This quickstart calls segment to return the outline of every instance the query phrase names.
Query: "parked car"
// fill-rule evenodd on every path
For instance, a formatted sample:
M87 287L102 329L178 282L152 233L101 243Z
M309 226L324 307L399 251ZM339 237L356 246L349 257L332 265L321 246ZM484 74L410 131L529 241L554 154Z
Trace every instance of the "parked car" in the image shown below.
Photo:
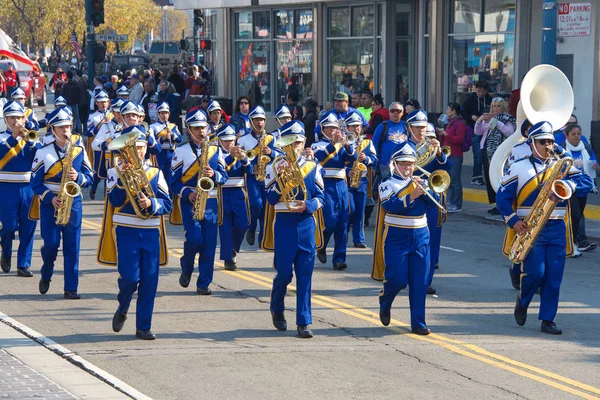
M33 69L17 69L20 81L20 87L25 93L27 99L26 102L27 107L33 107L35 100L39 106L45 106L47 101L46 88L46 76L42 73L37 71L33 71ZM0 60L0 73L4 73L8 68L9 63L15 64L10 60ZM18 66L22 68L23 63ZM11 94L7 93L7 98Z

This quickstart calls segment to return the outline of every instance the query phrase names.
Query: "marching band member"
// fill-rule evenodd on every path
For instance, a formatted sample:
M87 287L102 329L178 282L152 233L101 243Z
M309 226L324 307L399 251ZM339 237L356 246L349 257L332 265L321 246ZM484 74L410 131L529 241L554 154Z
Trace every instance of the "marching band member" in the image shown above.
M150 131L155 138L162 150L157 155L157 160L159 168L162 170L167 182L170 182L171 172L171 164L176 144L181 143L182 139L182 136L175 124L169 122L170 108L167 102L161 102L157 107L158 121L150 126Z
M573 252L573 240L570 227L570 219L567 206L568 199L552 198L557 204L545 225L538 227L541 231L528 254L521 264L520 291L516 301L514 316L518 325L523 326L526 321L528 307L537 289L541 287L540 306L538 317L541 322L541 332L560 335L562 331L553 322L557 312L560 287L563 275L566 256ZM528 215L549 175L548 170L556 160L549 149L553 149L554 141L553 128L549 122L541 121L530 127L528 133L528 141L532 155L511 164L508 172L503 176L502 183L497 193L497 206L508 227L505 238L503 252L509 256L512 239L517 235L522 235L537 227L528 227L522 218ZM589 191L592 185L591 178L572 167L562 181L573 190Z
M274 116L280 128L287 123L292 120L292 115L289 109L286 105L281 105L275 112ZM271 133L276 141L280 136L280 130L277 129Z
M25 128L29 130L34 130L38 131L40 128L37 118L33 109L25 106L26 100L25 92L21 88L17 88L10 93L12 100L17 101L22 104L25 110L25 115L26 119Z
M125 323L133 294L138 291L136 310L136 337L145 340L154 340L156 337L151 330L152 317L159 276L159 265L166 265L168 260L166 230L164 224L163 216L169 213L172 207L167 184L160 169L153 167L144 159L147 143L145 128L141 126L132 126L123 130L122 134L138 135L135 143L137 156L141 160L143 171L133 171L133 166L123 157L120 164L108 170L107 184L108 188L108 199L104 217L98 256L98 261L103 264L117 264L119 292L117 296L119 304L112 321L112 328L115 333L121 331ZM122 173L145 173L154 197L148 196L149 192L141 191L134 195L121 179ZM144 214L144 219L136 211L136 207ZM138 206L132 206L132 201L136 201Z
M206 177L213 181L214 185L223 185L227 179L227 174L218 146L206 145L203 141L208 140L206 113L202 110L197 109L188 113L186 121L190 141L176 148L172 161L171 186L175 200L175 208L171 216L171 222L175 224L183 223L185 232L184 253L180 260L182 270L179 281L180 285L185 288L189 286L193 271L196 254L200 253L199 262L199 275L197 281L197 295L208 295L212 293L209 287L213 280L214 264L218 233L217 229L220 204L217 200L217 188L210 190L206 204L206 210L202 220L194 219L198 182L201 177ZM203 145L205 144L208 154L202 154ZM207 163L201 166L203 157Z
M320 125L323 136L322 140L311 146L315 158L324 169L325 195L325 202L323 206L323 211L325 222L324 240L325 246L317 252L317 258L322 263L327 263L326 245L333 234L335 243L332 262L334 270L343 270L347 268L346 259L346 249L348 218L349 211L345 164L354 162L357 156L353 147L346 139L345 134L339 130L339 121L334 113L328 113L320 121Z
M95 94L94 99L97 107L97 111L91 114L88 118L86 135L88 138L88 143L93 143L93 139L98 133L101 127L111 121L109 113L109 95L103 90L101 90ZM101 179L106 179L106 173L103 159L103 155L101 151L93 151L91 147L91 145L87 148L93 152L93 162L95 174L93 183L90 190L90 198L94 201L96 194L98 185ZM99 177L99 172L103 176Z
M376 167L377 163L377 157L375 149L370 139L366 138L361 138L362 130L362 119L359 113L356 111L351 113L345 121L346 128L347 132L355 134L357 138L357 146L361 146L355 150L360 154L355 162L348 164L347 170L348 174L348 182L352 181L354 173L353 168L356 162L362 163L367 169L359 171L361 175L358 187L352 187L349 183L349 195L350 213L349 220L352 225L352 232L354 248L366 248L364 232L364 228L365 210L367 202L367 194L371 192L372 184L372 169Z
M1 257L0 261L3 272L7 273L11 271L12 242L15 236L15 232L19 230L19 246L17 254L17 276L28 277L34 276L30 270L34 236L37 222L28 218L28 213L33 200L33 192L30 185L31 171L31 166L36 149L36 142L26 140L26 121L25 110L21 103L16 101L8 101L3 108L3 116L8 130L0 134L0 193L0 221L3 225L0 229Z
M215 100L211 100L208 104L206 108L206 112L208 116L208 125L207 130L211 143L217 144L217 130L221 127L222 123L221 119L222 113L222 109L219 103Z
M91 186L93 179L93 171L86 153L82 137L72 132L73 122L73 115L64 108L58 108L51 113L48 123L51 127L55 140L38 150L33 161L31 187L41 201L39 213L41 228L41 235L44 243L40 251L43 262L39 287L40 294L46 294L49 289L62 236L64 263L64 299L79 299L78 288L78 273L82 215L82 203L81 188ZM61 221L57 220L63 206L65 211ZM72 195L70 209L67 205ZM68 191L68 195L60 194Z
M266 114L263 106L254 106L249 113L251 132L244 135L238 139L238 144L242 150L247 151L251 150L255 152L255 157L251 161L254 172L246 174L246 185L248 194L250 209L250 223L246 235L246 239L249 245L253 246L255 242L255 234L258 223L259 227L259 243L262 241L264 225L265 192L264 179L266 171L266 164L274 159L276 155L274 144L274 138L271 134L267 134L265 130L266 120Z
M97 154L101 154L99 167L98 179L106 179L108 169L112 167L111 153L108 149L108 143L120 135L124 127L123 120L120 109L124 101L119 98L110 101L110 111L113 116L112 120L107 123L102 125L98 132L94 137L92 144L92 148Z
M53 111L46 112L44 118L38 121L39 128L47 128L46 136L48 136L49 141L55 140L51 133L51 128L48 124L48 122L50 115ZM67 106L66 99L62 96L57 96L54 100L53 105L54 103L55 109ZM41 139L42 145L44 144L45 137Z
M236 270L236 257L240 250L244 236L249 224L249 214L247 198L245 187L245 175L252 172L252 167L244 152L240 147L235 145L236 131L234 125L224 125L217 132L218 138L228 177L226 182L220 188L220 198L222 213L222 222L219 227L220 247L220 259L224 261L225 270Z
M426 194L425 189L431 195L435 194L425 187L422 179L413 175L415 169L416 153L410 143L406 143L392 156L391 177L379 185L380 208L377 213L377 223L375 235L372 278L376 280L383 280L383 289L379 295L380 311L380 320L384 326L388 326L391 320L391 306L398 293L408 285L412 332L421 335L429 335L430 331L425 322L426 285L429 267L429 231L427 225L426 211L431 200Z
M140 119L140 110L137 104L129 100L125 100L121 106L120 111L123 121L124 127L128 127L140 125L141 120L143 120L143 115ZM146 159L150 156L159 154L161 151L161 146L159 146L152 132L148 130L144 127L145 131L145 137L147 141L147 150ZM154 161L152 165L156 165Z
M127 86L123 84L117 89L116 93L118 98L119 98L126 101L129 100L130 91L127 87Z
M298 121L290 121L281 127L281 140L288 144L282 149L287 156L286 160L268 165L265 183L267 192L267 220L265 226L265 235L262 248L268 251L274 251L274 267L277 273L273 281L270 307L273 324L277 330L284 331L288 328L284 313L285 308L284 301L287 289L295 271L297 283L296 295L297 299L296 314L297 333L300 338L312 338L313 334L309 327L312 322L311 297L311 285L316 247L323 245L322 230L322 210L325 200L321 168L318 162L302 157L305 141L304 125ZM299 171L306 190L306 196L301 189L292 200L291 210L282 197L282 190L276 177L295 166ZM296 164L291 166L289 162Z

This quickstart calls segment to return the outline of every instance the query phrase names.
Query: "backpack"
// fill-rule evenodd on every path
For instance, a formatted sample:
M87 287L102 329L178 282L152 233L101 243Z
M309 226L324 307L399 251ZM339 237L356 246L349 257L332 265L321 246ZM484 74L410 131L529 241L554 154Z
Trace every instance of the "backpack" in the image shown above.
M473 128L472 128L468 125L465 124L465 131L464 140L462 144L462 151L465 152L470 151L468 150L472 147L473 141L473 137L474 133Z

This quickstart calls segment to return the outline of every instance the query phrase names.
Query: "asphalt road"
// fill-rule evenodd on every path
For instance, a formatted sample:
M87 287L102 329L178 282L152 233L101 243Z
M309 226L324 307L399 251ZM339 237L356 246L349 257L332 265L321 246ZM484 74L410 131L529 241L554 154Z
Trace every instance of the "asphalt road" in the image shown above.
M111 331L111 318L116 308L117 270L95 264L95 253L102 210L101 202L86 200L81 252L80 301L63 300L61 256L49 293L43 296L38 293L41 239L35 242L34 278L17 278L14 272L0 275L0 310L71 350L144 393L156 399L217 398L325 398L329 399L370 398L541 398L600 397L600 338L600 297L596 288L599 274L597 257L590 254L567 262L557 322L565 334L554 337L541 333L536 318L537 301L532 304L528 325L519 328L511 315L516 295L509 282L506 259L499 253L503 228L457 215L444 227L441 264L434 281L439 295L427 299L427 322L435 334L425 338L410 334L405 324L409 322L408 299L403 291L394 304L392 327L381 327L377 316L379 283L370 280L370 250L349 249L349 269L344 272L333 271L330 265L317 264L313 280L314 339L297 339L293 328L295 300L293 294L287 298L287 315L291 330L281 333L272 328L268 304L272 275L271 256L246 245L238 259L239 271L227 272L217 265L212 297L197 296L192 287L183 290L178 283L183 230L169 225L170 264L162 269L152 328L159 338L153 342L136 341L134 307L123 331L117 335ZM367 231L367 242L372 243L372 231Z

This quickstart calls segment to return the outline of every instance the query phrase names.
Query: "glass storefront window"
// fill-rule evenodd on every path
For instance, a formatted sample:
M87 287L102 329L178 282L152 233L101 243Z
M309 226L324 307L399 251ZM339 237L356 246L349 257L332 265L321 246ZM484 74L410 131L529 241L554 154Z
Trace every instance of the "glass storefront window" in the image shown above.
M359 6L355 7L352 7L352 25L351 23L353 37L369 36L373 36L374 30L374 8L371 6Z
M270 60L270 42L236 42L239 78L237 89L237 96L249 96L253 105L263 105L266 111L271 111L270 74L269 70Z
M279 105L285 103L288 93L295 92L298 96L299 100L299 104L312 97L312 59L313 46L312 41L298 40L281 40L276 42L277 64L277 69L278 77L276 89L276 101Z
M329 40L329 58L331 74L330 89L330 99L334 99L335 93L340 91L345 92L350 96L354 92L364 90L374 91L374 41L371 39L363 39L361 40Z
M473 35L452 38L451 47L452 45L451 56L452 68L450 80L451 98L461 105L469 93L474 91L476 82L481 81L487 81L490 93L507 94L512 90L514 51L514 34Z
M410 39L400 39L396 41L396 78L395 99L403 104L409 99L410 65L411 56L410 52L411 48L411 43Z
M411 3L396 3L395 10L396 36L409 36L412 31L411 22Z
M253 18L254 26L254 39L266 39L270 38L270 11L262 11L260 12L254 12Z
M312 39L313 35L313 15L312 10L301 10L296 12L296 38L301 39Z
M252 18L252 12L242 12L234 14L236 15L235 21L236 19L236 32L237 30L236 39L250 39L253 37Z
M290 39L293 37L294 29L293 19L294 13L291 11L277 10L279 11L275 11L275 26L274 24L275 32L275 37L283 39Z
M485 0L484 21L484 32L499 32L514 31L515 23L515 1L497 0Z
M451 14L452 21L451 22L451 32L456 33L469 33L480 32L481 20L481 0L455 0L453 6Z
M330 8L329 11L329 37L348 37L350 32L350 21L349 14L350 10L349 7L343 7L339 8Z

